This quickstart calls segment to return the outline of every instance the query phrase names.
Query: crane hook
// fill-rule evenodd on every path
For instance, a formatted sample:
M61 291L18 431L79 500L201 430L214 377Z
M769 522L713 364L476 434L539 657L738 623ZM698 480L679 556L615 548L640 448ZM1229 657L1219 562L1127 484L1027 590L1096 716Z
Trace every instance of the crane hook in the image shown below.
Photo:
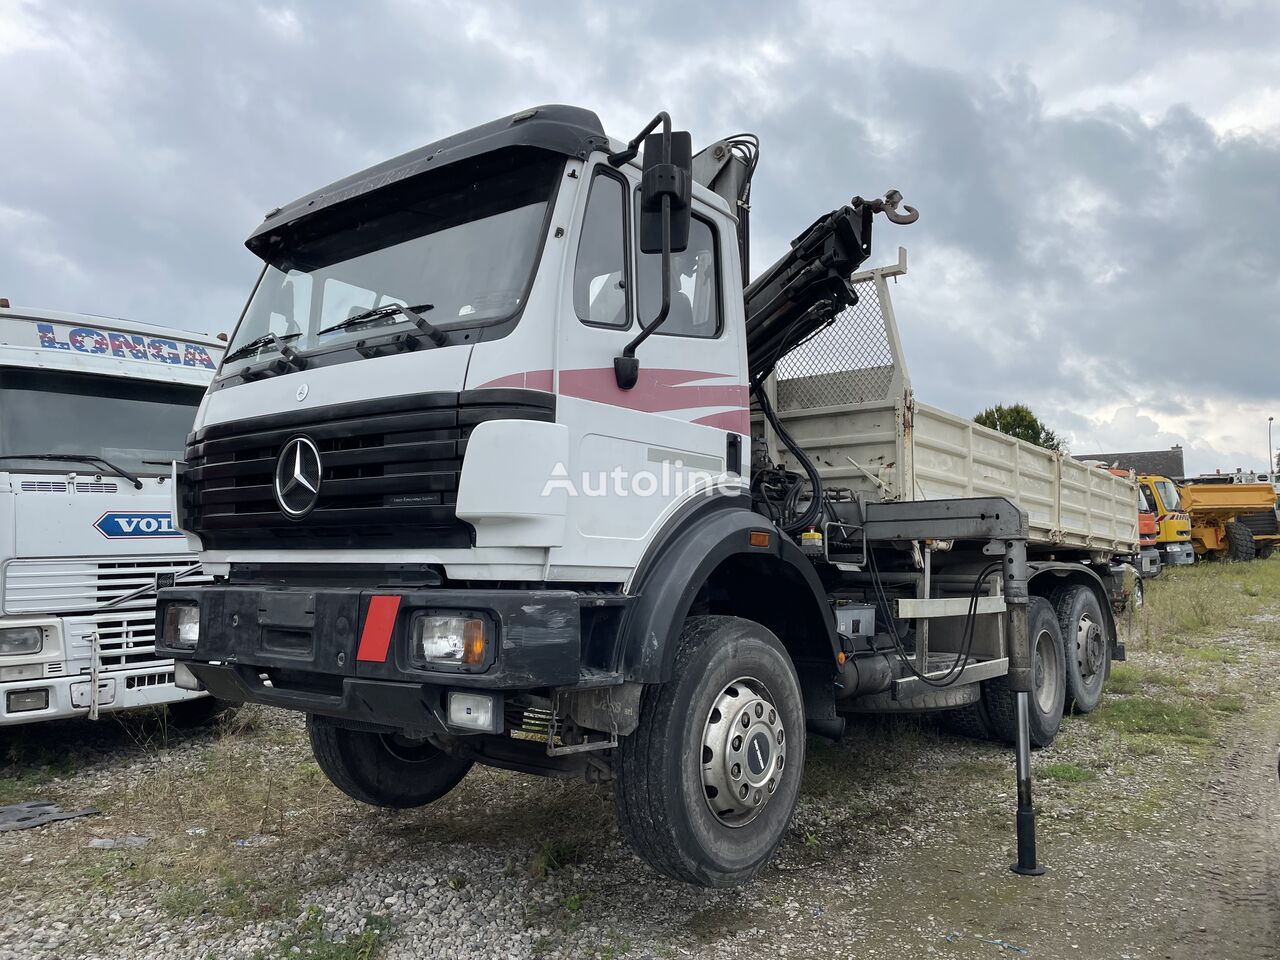
M883 213L890 222L904 225L916 222L920 216L917 209L909 205L903 205L904 213L898 213L898 207L903 198L900 192L895 189L889 189L884 197L868 201L860 197L854 197L851 204L855 207L869 206L873 213Z

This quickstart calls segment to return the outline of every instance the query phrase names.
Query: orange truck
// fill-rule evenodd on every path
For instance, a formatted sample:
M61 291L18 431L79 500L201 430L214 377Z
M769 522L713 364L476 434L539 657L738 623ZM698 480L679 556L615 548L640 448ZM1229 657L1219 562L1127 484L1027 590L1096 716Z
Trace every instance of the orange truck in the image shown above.
M1159 575L1163 566L1161 554L1158 548L1158 536L1159 530L1155 512L1145 487L1141 484L1137 484L1139 551L1136 564L1141 575L1145 578L1153 578ZM1137 481L1134 472L1116 467L1105 467L1111 474Z

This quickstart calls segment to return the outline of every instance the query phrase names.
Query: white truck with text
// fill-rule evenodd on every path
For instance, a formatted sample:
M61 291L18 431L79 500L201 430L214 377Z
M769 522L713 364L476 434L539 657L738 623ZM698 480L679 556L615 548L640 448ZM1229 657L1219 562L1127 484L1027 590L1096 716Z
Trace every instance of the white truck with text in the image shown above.
M155 588L159 582L196 582L199 564L171 517L172 460L180 457L199 403L220 359L222 344L209 336L109 318L12 307L0 302L0 726L169 704L175 716L195 721L214 708L210 698L175 686L173 661L154 650Z

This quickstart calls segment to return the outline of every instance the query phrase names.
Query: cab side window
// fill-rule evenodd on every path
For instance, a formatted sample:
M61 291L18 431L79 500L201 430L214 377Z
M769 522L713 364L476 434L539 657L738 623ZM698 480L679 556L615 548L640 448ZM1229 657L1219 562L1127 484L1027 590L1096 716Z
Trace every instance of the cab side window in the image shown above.
M707 221L695 216L691 220L688 248L684 252L671 254L671 302L668 316L655 335L715 338L720 334L721 314L718 267L718 251L714 227ZM661 256L657 254L638 254L639 314L641 324L651 323L657 316L661 303Z
M574 311L583 322L620 328L630 326L630 316L627 274L626 188L620 179L603 171L597 171L592 180L577 255L573 286Z

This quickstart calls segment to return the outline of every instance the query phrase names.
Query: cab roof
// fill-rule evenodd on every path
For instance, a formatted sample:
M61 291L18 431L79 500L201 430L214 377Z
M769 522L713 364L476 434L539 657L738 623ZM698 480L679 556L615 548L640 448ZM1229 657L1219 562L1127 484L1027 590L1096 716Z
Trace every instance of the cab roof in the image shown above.
M508 147L536 148L584 160L593 150L607 148L609 141L596 114L583 108L563 105L543 105L516 113L446 137L342 179L270 212L245 242L250 251L260 257L271 246L272 235L284 227L382 188L457 162Z

